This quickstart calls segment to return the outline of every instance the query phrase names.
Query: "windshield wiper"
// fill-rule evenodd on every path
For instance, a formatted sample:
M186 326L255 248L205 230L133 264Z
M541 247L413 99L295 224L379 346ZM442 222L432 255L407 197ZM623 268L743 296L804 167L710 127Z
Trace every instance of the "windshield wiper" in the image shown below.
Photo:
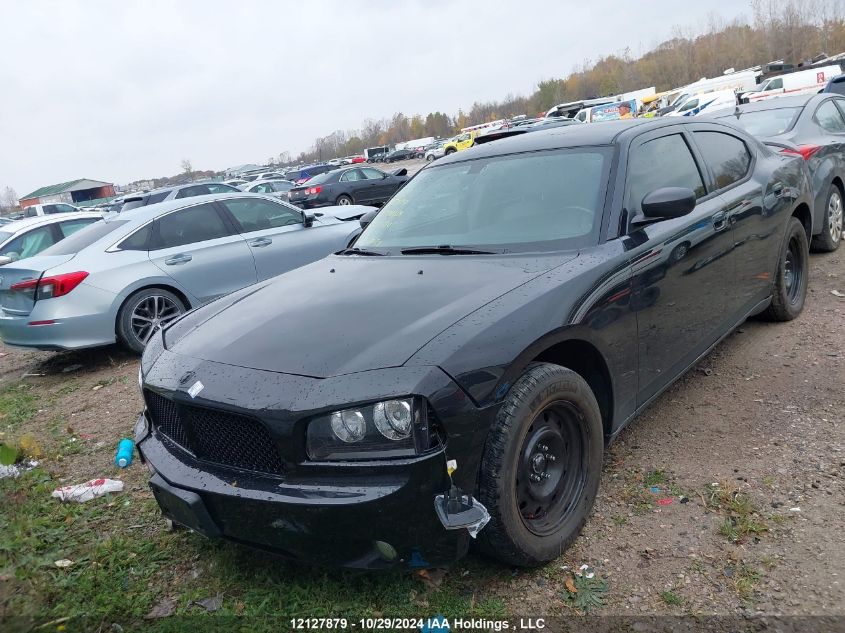
M496 254L495 252L468 248L452 247L448 245L441 245L437 246L425 246L405 248L401 250L401 254L431 254L454 255Z
M347 248L340 251L334 254L341 255L349 255L372 256L382 256L385 254L381 252L371 251L352 247L354 248Z

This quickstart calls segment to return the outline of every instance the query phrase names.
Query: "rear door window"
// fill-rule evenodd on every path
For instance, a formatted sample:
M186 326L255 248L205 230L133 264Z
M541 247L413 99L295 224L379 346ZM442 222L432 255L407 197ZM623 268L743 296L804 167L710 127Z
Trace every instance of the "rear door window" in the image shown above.
M353 182L365 179L361 173L359 169L356 169L347 171L341 175L340 180L342 182Z
M68 237L83 228L92 224L98 220L98 218L82 218L60 222L58 225L64 237Z
M717 189L725 188L744 178L748 172L751 162L751 154L743 141L737 137L721 132L702 131L694 133L694 139L699 148L704 159L712 171Z
M301 212L284 204L258 198L238 198L219 201L232 215L242 233L302 224L303 220Z
M204 185L195 185L186 187L182 189L176 194L175 198L179 199L189 197L204 195L211 193L208 188L208 186L203 184Z
M698 198L703 197L706 193L703 179L690 150L681 134L673 134L648 141L632 149L628 159L628 209L639 211L644 197L653 190L664 187L683 187L691 189Z
M239 190L236 188L223 183L209 183L206 187L210 193L215 194L220 193L235 192Z
M158 237L155 245L157 249L169 248L221 238L233 234L224 222L213 203L205 203L177 211L164 216L157 220Z
M845 120L833 100L827 100L818 107L815 114L815 118L819 126L827 132L836 133L845 133Z

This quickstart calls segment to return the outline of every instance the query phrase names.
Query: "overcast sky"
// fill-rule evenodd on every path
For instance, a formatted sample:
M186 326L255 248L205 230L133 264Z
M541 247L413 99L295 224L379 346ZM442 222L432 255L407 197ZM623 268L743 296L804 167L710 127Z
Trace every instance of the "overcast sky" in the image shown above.
M356 129L365 118L384 118L400 110L408 115L438 110L451 114L478 101L499 99L508 94L529 94L540 79L565 76L583 61L630 48L635 57L672 36L673 26L703 30L711 13L727 20L750 11L748 1L724 0L628 2L404 0L180 1L0 0L0 190L11 185L21 196L41 186L83 177L119 183L179 173L181 159L190 158L195 169L221 169L245 162L261 162L286 150L294 154L308 148L314 138L337 129Z

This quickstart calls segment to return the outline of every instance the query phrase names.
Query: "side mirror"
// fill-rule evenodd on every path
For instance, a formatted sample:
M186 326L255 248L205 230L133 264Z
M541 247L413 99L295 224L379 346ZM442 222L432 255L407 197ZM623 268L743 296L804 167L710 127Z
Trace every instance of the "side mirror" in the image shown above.
M401 168L399 169L394 171L393 174L395 176L403 176L407 175L407 169L405 168Z
M690 188L676 187L664 187L652 191L643 198L641 205L643 215L648 219L661 220L681 217L691 212L696 204L696 195Z
M15 261L12 257L6 256L0 256L0 266L2 266L10 263L14 261Z
M304 227L311 227L316 217L316 215L312 212L307 211L303 211L303 223Z
M367 213L360 217L359 222L362 228L365 229L374 218L378 214L379 210L374 210Z

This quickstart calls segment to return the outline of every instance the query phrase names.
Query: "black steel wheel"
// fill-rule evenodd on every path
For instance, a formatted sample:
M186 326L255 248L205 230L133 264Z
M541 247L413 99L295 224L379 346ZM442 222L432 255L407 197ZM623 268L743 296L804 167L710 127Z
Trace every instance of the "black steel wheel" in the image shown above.
M570 402L558 401L551 404L539 413L531 425L523 444L515 482L518 508L523 521L530 531L541 537L555 532L567 516L575 507L585 484L586 472L583 467L584 447L580 416Z
M808 287L809 263L809 251L807 235L803 226L796 217L790 219L773 283L773 295L771 305L761 314L764 318L775 321L788 321L797 317L803 309Z
M604 441L602 419L595 395L582 377L569 369L554 364L538 363L531 366L512 386L488 435L482 458L479 486L479 499L492 515L489 524L479 533L478 542L484 552L508 564L526 566L541 564L557 558L574 541L584 524L598 492Z

